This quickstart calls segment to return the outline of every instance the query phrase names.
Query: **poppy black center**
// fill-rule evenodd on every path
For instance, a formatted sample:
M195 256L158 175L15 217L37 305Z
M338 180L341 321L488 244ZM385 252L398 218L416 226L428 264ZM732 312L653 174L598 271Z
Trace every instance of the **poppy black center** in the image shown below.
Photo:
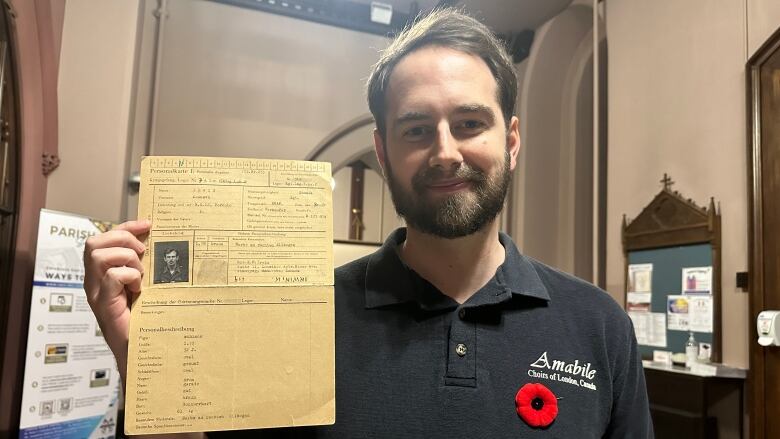
M544 405L544 401L541 398L537 397L532 400L531 403L532 408L536 410L541 410Z

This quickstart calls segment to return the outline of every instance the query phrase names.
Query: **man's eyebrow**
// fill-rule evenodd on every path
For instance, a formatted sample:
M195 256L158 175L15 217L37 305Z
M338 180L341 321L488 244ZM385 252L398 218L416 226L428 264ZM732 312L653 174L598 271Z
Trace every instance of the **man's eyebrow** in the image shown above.
M495 114L493 110L488 106L481 104L465 104L457 107L454 112L456 114L482 113L486 114L491 120L495 120Z
M430 114L422 112L410 111L412 112L407 112L398 117L395 121L396 125L399 125L406 122L414 121L427 120L431 118Z
M487 115L491 121L495 120L495 113L488 105L476 104L466 104L456 107L453 113L455 114L459 114L482 113ZM429 113L416 111L411 111L403 114L395 119L396 126L407 122L415 121L428 120L432 118L432 117Z

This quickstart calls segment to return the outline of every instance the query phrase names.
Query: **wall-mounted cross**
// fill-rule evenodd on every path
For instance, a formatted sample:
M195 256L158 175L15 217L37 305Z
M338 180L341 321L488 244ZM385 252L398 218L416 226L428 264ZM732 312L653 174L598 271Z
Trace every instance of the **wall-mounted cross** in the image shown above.
M675 183L665 172L663 179L659 181L664 185L664 189L666 190L670 190L671 186Z

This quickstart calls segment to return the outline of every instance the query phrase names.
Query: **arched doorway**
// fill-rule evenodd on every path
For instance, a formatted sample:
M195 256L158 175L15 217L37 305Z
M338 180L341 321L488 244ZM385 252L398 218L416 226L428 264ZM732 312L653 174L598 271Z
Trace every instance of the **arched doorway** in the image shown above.
M599 127L599 145L594 149L594 98L598 97L600 114L605 115L606 87L598 87L599 95L594 95L593 9L588 5L578 4L570 7L538 29L521 85L519 108L523 144L520 166L515 176L514 194L517 208L513 216L513 235L525 253L584 279L597 282L593 267L600 267L602 246L598 242L603 236L599 229L605 209L600 193L605 193L603 174L603 162L606 157L605 127ZM600 83L604 82L606 70L606 42L602 24L599 20L599 61Z

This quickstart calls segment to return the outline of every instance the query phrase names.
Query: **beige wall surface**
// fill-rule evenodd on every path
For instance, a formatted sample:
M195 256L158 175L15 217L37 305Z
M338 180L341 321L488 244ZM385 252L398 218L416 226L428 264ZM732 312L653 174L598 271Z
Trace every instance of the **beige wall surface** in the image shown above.
M745 0L747 9L747 27L748 33L747 37L748 49L748 56L752 56L756 51L775 31L780 30L780 1L774 0Z
M70 0L66 3L59 71L59 155L62 163L48 178L46 207L112 221L119 221L125 177L125 166L137 20L139 4L136 0L103 2L84 0Z
M722 264L722 294L723 362L740 367L748 367L748 295L735 287L735 272L747 270L747 220L745 66L748 57L780 23L780 8L775 0L713 0L681 1L609 0L607 4L607 35L609 47L609 136L607 255L607 289L619 302L623 303L624 279L620 232L622 214L632 218L661 190L659 179L668 172L676 182L673 188L703 206L712 197L721 204L723 249Z
M363 87L370 67L378 58L378 50L385 47L388 40L384 37L228 5L204 1L169 1L162 46L159 101L152 153L160 155L211 155L292 159L303 159L327 135L337 127L368 111ZM364 142L372 144L369 136Z

